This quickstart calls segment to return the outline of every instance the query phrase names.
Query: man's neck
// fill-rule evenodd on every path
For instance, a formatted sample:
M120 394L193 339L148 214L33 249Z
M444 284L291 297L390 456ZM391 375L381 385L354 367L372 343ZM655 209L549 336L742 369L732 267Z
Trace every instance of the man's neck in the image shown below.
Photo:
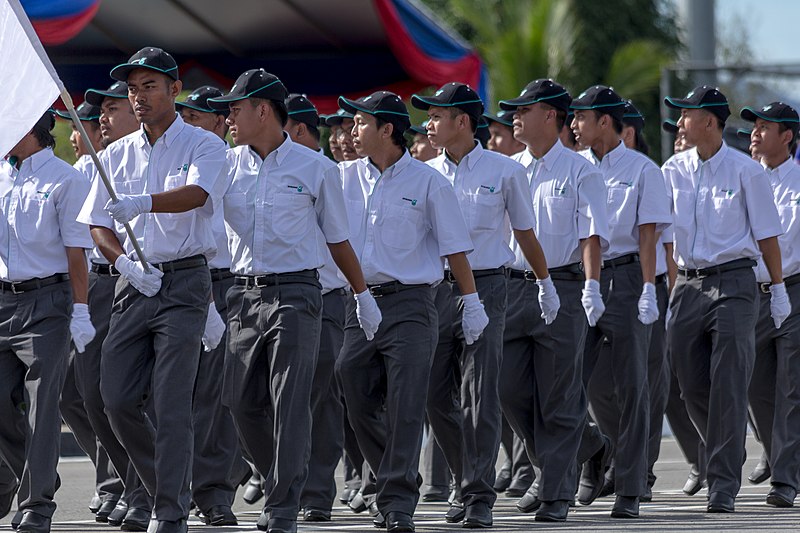
M721 136L715 136L703 139L696 144L697 152L699 157L702 161L706 161L713 157L722 147L722 140Z
M277 149L285 140L282 130L278 129L278 130L264 130L259 137L248 145L260 156L263 161L271 153Z
M551 150L558 140L558 135L551 135L543 134L537 136L527 147L529 152L537 159L541 159L543 157Z
M787 153L783 153L775 154L767 156L762 156L761 161L763 165L772 170L777 168L790 159L791 156Z
M452 160L457 166L463 158L475 148L475 142L474 137L471 135L461 135L445 148L445 152L448 158Z
M602 135L591 147L592 152L600 161L610 152L619 146L621 142L620 136L615 133L614 134Z
M386 170L397 162L403 156L404 152L400 147L393 144L391 146L387 146L378 153L373 155L370 155L369 158L373 165L383 174Z
M166 132L176 119L178 115L173 112L171 115L167 115L162 119L154 123L146 124L143 125L146 135L147 133L148 141L151 146Z

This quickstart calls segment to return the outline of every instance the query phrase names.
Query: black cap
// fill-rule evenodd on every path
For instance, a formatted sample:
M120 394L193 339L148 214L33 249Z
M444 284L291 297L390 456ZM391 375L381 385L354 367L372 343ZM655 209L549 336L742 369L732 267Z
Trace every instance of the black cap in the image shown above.
M130 57L127 63L119 64L111 70L110 75L113 79L120 81L126 81L131 71L140 68L145 68L159 72L168 76L174 80L179 80L177 63L171 55L160 48L150 47L145 47Z
M623 117L622 121L624 125L631 126L637 131L641 131L644 127L645 122L643 116L629 99L625 104Z
M672 134L677 134L679 128L676 122L670 119L668 119L662 122L662 129L666 132Z
M102 105L103 100L107 97L111 98L126 99L128 98L128 87L126 82L122 81L118 81L114 83L105 91L94 89L88 89L84 96L86 101L90 104L98 107Z
M488 112L483 114L484 119L487 121L487 127L490 122L495 122L509 127L513 127L513 116L514 112L506 110L499 110L496 114L488 113Z
M76 114L81 121L93 121L98 122L100 117L101 109L97 106L93 105L85 101L76 108ZM68 112L59 110L54 112L60 117L68 120L71 118Z
M474 138L480 142L482 147L485 148L488 142L491 135L488 127L489 125L488 121L482 116L478 120L478 122L474 137Z
M305 124L314 128L318 128L320 124L320 118L317 109L314 105L305 95L294 93L288 95L285 102L288 112L289 118Z
M507 111L515 111L517 107L534 104L541 102L563 111L568 111L571 101L571 97L565 88L551 79L538 79L528 84L516 99L502 100L498 103L501 109Z
M339 108L334 114L325 115L321 116L321 123L328 127L336 126L341 125L344 120L349 119L353 119L354 115L348 112L343 109Z
M706 85L704 85L691 90L684 99L669 97L665 97L664 102L669 107L677 109L703 109L714 114L724 123L730 115L730 111L727 99L717 88Z
M410 118L406 106L396 94L388 91L377 91L370 95L353 100L340 96L338 102L340 107L353 115L358 112L363 112L380 117L383 121L390 122L403 132L411 127Z
M55 124L56 113L54 109L48 108L45 112L37 121L32 128L32 130L37 129L41 131L45 131L50 132L54 128Z
M248 70L239 76L228 94L207 100L212 109L221 110L227 108L229 103L253 97L270 100L277 103L285 109L285 102L288 92L280 80L274 75L261 68Z
M603 114L607 114L618 120L622 121L625 110L625 106L626 102L612 89L603 85L595 85L582 92L577 98L573 100L570 108L574 110L595 110Z
M436 91L434 95L428 96L412 95L411 100L412 106L418 109L427 110L431 107L453 107L461 110L477 120L480 117L484 110L483 102L476 92L466 84L454 82L446 84Z
M427 128L428 120L424 120L421 124L417 125L412 125L406 133L412 134L416 134L427 135Z
M736 132L737 137L749 139L751 135L752 131L751 129L742 128L738 128Z
M748 107L743 108L740 114L741 118L749 122L754 122L759 118L767 121L781 123L796 132L800 123L800 117L795 109L791 106L782 102L772 102L758 110Z
M180 111L180 108L187 108L202 112L221 114L226 116L229 112L228 108L218 110L211 107L208 103L209 99L219 97L223 95L222 91L216 87L207 85L198 88L191 92L183 102L176 102L176 106Z

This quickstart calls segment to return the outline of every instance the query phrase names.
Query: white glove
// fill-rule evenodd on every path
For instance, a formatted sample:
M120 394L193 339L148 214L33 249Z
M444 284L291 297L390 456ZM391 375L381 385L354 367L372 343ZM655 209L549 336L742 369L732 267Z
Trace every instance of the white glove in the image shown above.
M104 208L113 219L122 224L125 224L142 213L149 212L152 208L152 197L149 195L118 195L116 202L109 200L106 204Z
M70 324L70 332L78 353L83 353L87 344L91 342L95 336L96 331L91 322L88 306L87 304L75 303L73 307Z
M791 314L791 304L784 283L770 285L771 300L770 305L771 314L776 329L779 329L784 321Z
M646 281L643 285L643 290L638 302L638 317L639 321L646 325L654 323L659 318L659 313L655 288L655 284Z
M464 309L462 317L462 328L464 335L466 344L471 345L478 339L489 322L489 319L485 312L483 304L479 299L478 292L469 294L463 296Z
M546 278L535 281L539 288L538 299L540 306L542 312L540 316L544 320L546 325L550 325L555 319L560 308L560 299L550 276Z
M205 327L202 337L202 343L206 352L210 352L218 346L224 336L226 325L216 309L215 303L212 300L209 304Z
M584 288L582 291L582 296L581 301L590 327L594 327L605 311L605 307L600 292L600 285L598 281L593 279L585 280Z
M138 291L148 297L152 297L160 290L163 273L151 265L149 274L145 272L140 261L133 261L124 255L120 255L115 262L114 266Z
M377 303L368 289L363 292L354 295L357 304L356 311L357 317L360 325L365 334L367 340L372 341L382 320L382 315Z

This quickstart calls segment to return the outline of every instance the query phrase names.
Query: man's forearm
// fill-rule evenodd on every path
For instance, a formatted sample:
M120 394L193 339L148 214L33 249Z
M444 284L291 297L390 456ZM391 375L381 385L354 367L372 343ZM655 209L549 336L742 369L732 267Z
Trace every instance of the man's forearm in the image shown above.
M762 254L762 258L771 278L771 283L776 284L783 282L782 273L782 261L781 252L777 237L770 237L770 238L759 240L758 244Z
M515 238L521 249L526 259L531 266L534 273L538 279L544 279L549 276L546 259L540 244L533 231L534 230L513 230Z
M656 253L657 237L655 229L655 224L645 224L639 226L639 245L640 247L639 254L643 283L655 283L656 258Z
M327 243L332 257L337 266L350 284L353 290L358 294L364 292L367 288L359 262L348 240L336 244Z
M95 243L102 254L111 264L115 264L116 260L120 255L124 255L124 251L115 233L110 229L103 226L90 226L91 235Z
M156 213L180 213L201 207L206 203L208 196L207 192L197 185L187 185L166 192L151 194L152 202L151 212Z
M84 248L65 247L68 261L68 271L72 289L73 303L88 304L88 267Z
M592 279L599 280L602 263L602 255L599 236L594 235L580 241L582 260L586 280Z
M450 270L455 278L462 296L477 292L471 267L465 253L462 252L449 255L447 257Z

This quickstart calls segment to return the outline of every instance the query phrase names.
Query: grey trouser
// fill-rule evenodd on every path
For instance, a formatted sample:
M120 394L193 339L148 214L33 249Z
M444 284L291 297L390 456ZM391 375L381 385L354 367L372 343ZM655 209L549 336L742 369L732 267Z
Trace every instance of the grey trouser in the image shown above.
M670 370L666 350L666 341L664 325L668 303L668 293L666 281L662 279L656 283L656 291L659 313L659 319L652 325L648 352L647 369L647 382L649 387L650 407L648 448L648 486L652 487L656 478L653 468L658 458L663 426L663 419L669 391ZM593 417L602 431L611 439L614 445L618 446L621 415L619 404L619 399L613 386L615 370L610 342L604 342L588 386L588 395Z
M505 328L500 390L503 411L513 430L524 441L530 460L542 470L539 485L539 498L543 501L572 500L575 494L577 479L576 455L586 414L586 399L581 379L585 334L588 326L580 298L583 282L553 279L562 304L554 322L546 327L538 301L538 286L532 281L511 278L508 282L508 309Z
M362 453L377 478L377 503L380 513L399 512L413 515L419 497L418 472L427 391L431 364L438 337L438 320L434 302L434 289L426 286L410 288L393 294L375 297L382 314L382 323L373 340L368 342L359 324L354 303L349 304L342 352L336 364L336 373L345 397L345 405Z
M321 289L315 273L282 274L279 285L256 287L235 284L228 292L228 343L225 358L225 399L230 408L241 442L258 470L269 481L264 509L270 511L273 518L296 520L301 494L306 481L311 445L311 393L320 339L322 307Z
M610 266L603 269L600 278L601 291L606 309L595 327L588 329L584 354L583 381L587 387L596 366L611 366L611 382L605 386L613 388L619 414L617 418L618 434L615 455L615 490L619 496L635 497L643 495L646 489L648 470L648 449L650 413L648 382L648 356L651 328L638 321L638 301L642 291L641 265L637 262L619 266ZM609 360L599 360L604 338L609 342Z
M311 400L312 423L311 450L307 479L301 495L301 507L331 510L336 494L335 470L342 456L343 442L343 409L338 385L334 377L334 367L343 343L346 312L347 292L343 289L335 289L323 295L322 323L319 349L312 387Z
M699 434L688 414L685 401L681 395L680 385L677 379L671 354L670 357L670 381L669 394L665 414L673 434L688 463L699 469L701 464L700 456L705 454L705 449Z
M449 497L451 490L451 473L443 452L436 440L431 433L429 423L426 423L426 430L428 434L427 441L422 450L423 477L424 483L422 490L423 498L427 493L433 496L438 495Z
M155 518L161 521L173 521L188 517L189 510L193 443L192 414L192 399L211 288L210 274L206 265L164 273L160 290L155 296L148 298L135 289L125 278L118 278L109 330L102 347L100 388L112 429L128 453L130 461L152 499ZM152 403L155 431L144 410L147 403Z
M74 368L76 381L79 385L87 417L96 436L119 476L123 477L124 487L122 498L128 503L129 507L150 510L151 506L143 486L130 461L126 451L112 430L100 390L101 372L101 348L108 333L116 284L119 277L105 274L89 272L89 294L88 303L92 323L96 331L95 337L86 347L85 352L76 358Z
M223 405L221 399L223 387L221 377L224 373L226 344L224 336L218 347L208 352L201 348L199 368L195 385L193 405L194 450L192 470L192 498L200 510L207 512L213 506L232 506L237 487L237 483L244 475L245 468L249 469L242 457L238 438L229 409ZM212 293L217 311L226 323L228 315L226 294L233 283L233 276L229 274L226 278L212 280ZM241 472L237 479L236 472Z
M800 283L786 286L792 306L792 314L784 321L779 329L775 329L770 308L771 294L758 291L758 318L755 330L755 362L749 388L750 407L755 425L760 435L769 460L772 482L789 485L797 490L800 486Z
M533 482L535 478L534 470L526 451L524 443L513 431L505 416L503 414L501 436L501 446L503 447L506 458L501 469L508 471L511 478L509 489L527 490Z
M690 417L705 443L708 490L735 497L741 485L741 471L745 458L745 443L747 423L747 391L755 356L756 293L757 289L752 268L740 268L697 278L689 278L679 275L671 300L671 321L668 327L668 339L681 389Z
M476 287L490 321L478 340L466 346L461 324L463 303L457 284L445 281L436 288L435 302L438 314L439 336L431 370L427 399L427 412L433 434L441 447L448 464L455 477L457 489L465 506L481 501L492 507L497 497L493 487L495 476L495 465L499 449L501 428L501 411L498 391L506 310L506 275L500 273L475 277Z
M19 294L0 290L0 421L0 457L12 470L22 486L18 497L19 511L29 510L51 518L56 507L53 497L56 489L57 469L60 446L61 419L58 405L66 370L70 347L69 321L72 301L69 280Z

